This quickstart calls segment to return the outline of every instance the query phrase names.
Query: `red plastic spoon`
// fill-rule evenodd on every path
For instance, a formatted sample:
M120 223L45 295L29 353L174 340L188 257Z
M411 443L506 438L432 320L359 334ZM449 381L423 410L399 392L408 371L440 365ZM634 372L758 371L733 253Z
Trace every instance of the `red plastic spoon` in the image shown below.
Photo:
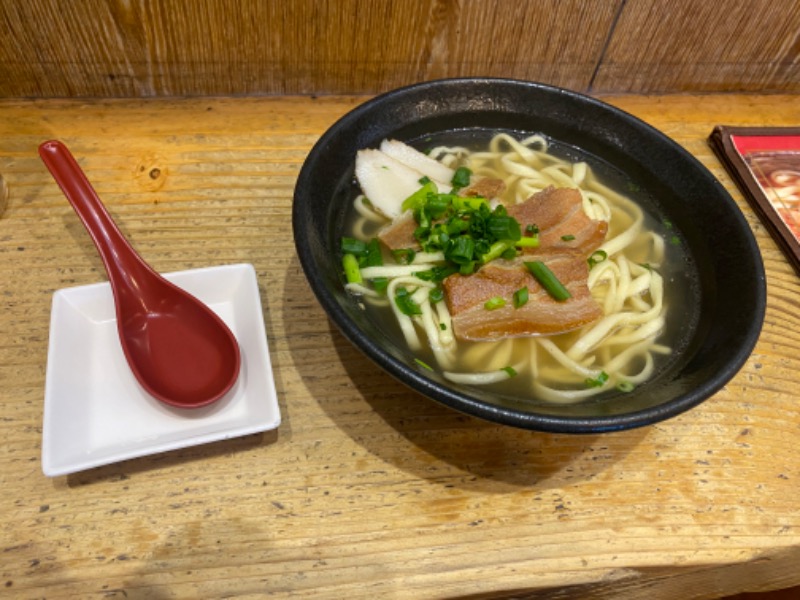
M119 336L124 354L133 373L144 389L158 400L177 407L192 408L208 405L224 396L234 385L240 369L240 352L235 337L219 317L198 299L161 277L136 253L118 229L76 161L65 145L58 141L47 141L38 148L40 156L89 232L105 265L114 295Z

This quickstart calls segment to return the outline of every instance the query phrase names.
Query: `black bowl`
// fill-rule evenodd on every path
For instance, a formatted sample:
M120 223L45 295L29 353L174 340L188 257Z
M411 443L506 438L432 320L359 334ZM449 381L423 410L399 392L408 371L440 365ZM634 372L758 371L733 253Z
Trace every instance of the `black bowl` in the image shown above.
M690 409L720 390L741 368L756 342L762 326L766 300L765 276L760 253L748 224L726 190L692 155L654 128L628 114L595 99L566 90L535 83L491 78L437 80L402 88L371 99L345 115L322 136L305 160L294 193L293 226L296 246L303 269L318 300L345 336L383 369L418 392L462 412L506 425L548 432L593 433L633 428L655 423ZM419 140L433 133L467 128L500 129L541 134L600 158L648 193L658 211L676 227L688 249L695 291L686 301L697 316L688 336L665 369L633 391L571 405L558 405L521 401L478 388L454 384L416 364L409 352L392 341L380 327L368 319L352 297L344 290L338 250L346 204L350 199L356 150L377 146L382 139ZM683 319L676 311L671 319Z

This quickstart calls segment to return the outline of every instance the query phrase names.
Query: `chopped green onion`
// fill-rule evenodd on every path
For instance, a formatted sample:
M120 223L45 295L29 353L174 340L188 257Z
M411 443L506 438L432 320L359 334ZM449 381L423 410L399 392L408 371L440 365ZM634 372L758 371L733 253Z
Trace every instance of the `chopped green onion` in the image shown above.
M488 231L496 240L506 240L515 241L521 239L521 233L518 221L513 217L506 215L493 215L486 220L486 227Z
M517 257L518 252L516 248L514 247L510 247L503 252L500 257L506 260L512 260Z
M585 381L585 385L588 387L601 387L608 381L609 377L607 373L603 371L601 371L596 378L587 378Z
M440 323L439 326L440 330L445 331L447 330L447 325L444 323Z
M359 267L376 266L381 266L383 262L379 239L374 238L367 242L351 237L343 237L340 244L343 254L350 254L356 259Z
M537 225L533 224L529 224L525 227L525 231L526 235L537 235L540 231Z
M551 296L558 301L564 301L570 298L571 294L567 289L557 278L549 268L542 261L525 262L525 264L534 277Z
M380 246L380 241L376 238L372 238L366 245L366 254L364 258L364 263L360 266L383 266L383 259Z
M602 250L597 250L589 257L587 261L590 269L594 267L597 264L604 261L608 258L608 254Z
M481 257L481 262L485 264L504 255L506 251L513 248L513 242L509 240L502 240L497 242L496 242L490 247L488 252L484 253ZM513 254L516 255L516 250Z
M416 254L415 250L410 248L406 249L401 249L393 250L392 253L396 261L401 264L411 264L415 258Z
M632 392L635 388L634 384L628 381L622 381L618 383L616 387L619 391L627 393Z
M561 236L561 240L566 242L569 241L573 241L575 240L575 236L570 234L566 235Z
M406 288L402 286L397 288L394 300L397 307L404 315L409 316L421 315L422 311L420 307L413 299L410 293Z
M483 206L488 207L488 202L485 198L478 196L454 196L452 201L453 203L453 207L458 211L477 211Z
M492 298L485 302L484 307L487 310L493 310L501 308L506 305L506 300L499 296L497 296Z
M523 306L528 302L529 298L529 291L527 287L523 287L515 292L513 296L513 304L515 308L519 308Z
M438 287L433 289L429 291L429 298L432 303L437 303L444 299L444 292L442 288Z
M431 219L437 219L443 216L452 204L452 196L445 194L434 194L428 196L426 205L425 206L425 211L427 212Z
M419 358L415 358L415 363L426 370L433 371L433 368L420 359Z
M457 272L457 269L447 266L435 266L430 269L416 272L414 276L425 281L440 282L447 278L450 275Z
M433 181L428 180L421 188L416 191L403 201L402 206L403 211L411 209L416 212L418 210L425 204L429 194L435 195L438 191L437 187Z
M507 373L509 377L513 377L517 375L517 374L516 370L512 367L511 366L507 366L501 369L501 370Z
M515 246L525 248L535 248L539 246L539 238L538 234L533 234L535 235L522 237L514 242Z
M469 221L467 220L454 218L449 220L445 226L446 232L451 237L456 237L467 232L469 228Z
M386 292L388 287L389 279L386 277L377 277L373 279L372 278L371 282L375 291L382 294Z
M349 237L343 237L341 240L341 249L344 254L352 254L358 256L365 254L367 251L367 245L364 241Z
M451 261L460 265L463 265L473 260L475 246L475 242L470 236L463 235L451 240L452 242L449 247L445 252L445 256Z
M472 274L475 270L475 260L467 262L461 265L458 272L462 275L468 275Z
M343 256L342 262L346 278L348 283L362 283L363 280L357 259L355 255L348 253Z
M454 188L462 188L466 187L470 184L471 172L469 168L461 166L456 169L452 179L451 183Z
M473 273L477 263L484 264L501 257L509 260L515 258L518 253L515 244L526 247L538 247L538 237L527 237L522 241L521 224L500 205L492 209L484 197L464 197L453 194L442 194L430 192L434 183L428 182L404 202L403 208L413 208L414 218L418 226L414 232L414 237L424 252L442 252L452 268L465 275ZM412 262L414 254L409 250L402 250L400 255L395 251L397 262L408 264Z

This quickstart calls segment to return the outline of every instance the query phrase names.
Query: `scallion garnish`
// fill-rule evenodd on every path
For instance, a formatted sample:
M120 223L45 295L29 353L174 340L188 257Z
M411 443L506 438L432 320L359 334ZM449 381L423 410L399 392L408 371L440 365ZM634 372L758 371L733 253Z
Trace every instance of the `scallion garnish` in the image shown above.
M499 256L502 258L506 260L512 260L517 257L518 252L516 248L512 247L511 247L507 249Z
M458 189L463 188L469 186L472 172L466 167L457 167L451 181L452 186Z
M416 272L414 276L425 281L430 281L436 283L442 282L445 278L454 273L458 270L449 266L435 266L430 269Z
M348 253L343 256L342 260L345 276L348 283L362 283L363 279L359 267L358 260L354 254Z
M366 250L362 266L383 266L383 259L379 240L377 238L373 238L368 242L366 244Z
M523 306L528 302L529 298L529 291L527 287L523 287L516 291L513 295L513 304L515 308L519 308Z
M499 296L491 298L484 303L484 308L487 310L495 310L501 308L506 305L506 300Z
M519 253L519 248L530 248L539 246L537 225L527 225L523 237L520 222L508 214L504 206L491 207L485 198L477 196L460 196L453 193L443 194L436 191L435 183L427 178L421 178L421 187L404 201L403 209L412 211L418 225L413 235L424 253L442 252L446 260L445 267L416 274L422 279L438 282L452 274L470 275L480 266L498 258L513 260ZM416 254L413 249L393 250L396 261L401 264L411 264ZM470 173L468 169L458 169L453 180L454 186L468 185Z
M517 373L515 369L511 366L507 366L501 369L501 370L505 372L510 377L508 378L513 377L517 375Z
M594 378L587 378L585 381L585 385L590 388L595 387L601 387L608 381L609 377L607 373L602 371Z
M433 371L433 368L419 358L415 358L415 363L421 367L429 371Z
M634 384L628 381L620 381L615 387L620 391L626 393L632 392L635 388Z
M590 269L594 267L597 264L606 260L608 256L606 252L602 250L596 250L587 260Z
M486 226L487 232L497 240L502 240L515 241L521 238L520 226L517 220L512 216L494 214L486 219Z
M351 237L343 237L341 240L341 249L344 254L352 255L357 261L359 267L375 266L379 266L383 264L383 260L379 240L374 238L367 242Z
M384 294L388 287L389 279L386 277L377 277L370 280L375 291L379 293Z
M534 277L551 296L558 301L565 301L571 297L570 293L567 289L558 279L552 271L541 261L533 261L524 263Z
M423 186L403 201L402 206L403 211L410 209L416 213L426 202L429 194L436 195L438 190L434 182L429 180L422 185Z
M476 261L473 260L466 263L460 265L458 272L462 275L470 275L475 271Z
M471 236L460 236L451 241L453 242L445 251L445 257L449 260L459 265L463 265L472 261L474 257L475 247L475 242Z
M485 264L497 258L499 258L505 254L508 249L513 249L513 242L509 240L505 240L501 241L498 241L491 245L488 252L481 255L481 262ZM512 258L516 255L516 251L513 252Z
M401 249L393 250L392 253L396 261L400 264L412 264L416 254L415 250L409 248L407 249Z
M523 248L535 248L539 246L539 238L538 234L533 234L535 235L522 237L515 242L515 246Z
M406 287L399 286L396 291L394 300L395 304L400 311L402 313L407 316L412 316L421 315L422 311L420 307L413 299Z
M452 200L453 208L458 212L466 211L471 212L480 210L484 207L489 208L488 202L485 198L478 196L453 196Z
M566 235L561 236L561 240L566 242L569 241L573 241L575 240L575 236L570 234Z
M343 237L341 240L341 249L343 253L358 256L365 254L367 250L367 246L366 242L350 237Z

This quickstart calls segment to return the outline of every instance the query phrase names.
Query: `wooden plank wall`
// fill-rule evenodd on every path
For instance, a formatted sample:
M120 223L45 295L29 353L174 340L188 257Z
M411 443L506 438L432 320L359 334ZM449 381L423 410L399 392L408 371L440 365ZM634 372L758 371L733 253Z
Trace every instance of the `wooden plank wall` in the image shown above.
M800 2L796 0L77 0L0 0L0 97L141 97L279 94L372 94L417 81L450 76L503 76L540 81L590 93L751 92L800 92Z

